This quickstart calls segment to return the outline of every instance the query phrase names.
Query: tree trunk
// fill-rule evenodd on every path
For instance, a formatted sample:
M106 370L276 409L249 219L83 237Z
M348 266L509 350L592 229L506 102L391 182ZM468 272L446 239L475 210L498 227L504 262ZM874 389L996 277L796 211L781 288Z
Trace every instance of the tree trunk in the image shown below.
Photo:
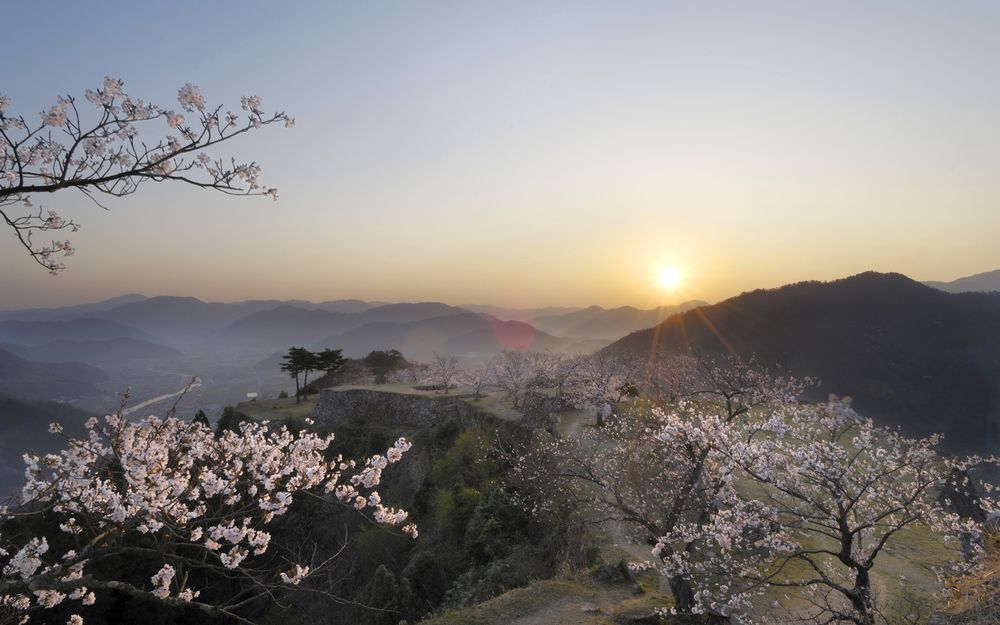
M849 596L852 606L857 614L857 621L858 625L874 625L875 621L875 608L873 601L870 576L868 570L861 568L856 570L855 584Z
M295 395L296 397L296 404L300 403L300 391L299 378L297 372L294 377L296 389Z
M679 614L690 615L695 604L694 591L689 579L685 576L678 576L669 578L669 584L674 600L676 609Z

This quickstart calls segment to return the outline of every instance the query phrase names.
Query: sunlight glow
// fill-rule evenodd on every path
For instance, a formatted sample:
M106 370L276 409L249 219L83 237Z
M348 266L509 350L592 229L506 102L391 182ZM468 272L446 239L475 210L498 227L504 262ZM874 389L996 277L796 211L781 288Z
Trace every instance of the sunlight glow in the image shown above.
M673 266L669 266L662 269L659 273L658 280L661 287L668 290L674 290L681 284L681 276L677 268Z

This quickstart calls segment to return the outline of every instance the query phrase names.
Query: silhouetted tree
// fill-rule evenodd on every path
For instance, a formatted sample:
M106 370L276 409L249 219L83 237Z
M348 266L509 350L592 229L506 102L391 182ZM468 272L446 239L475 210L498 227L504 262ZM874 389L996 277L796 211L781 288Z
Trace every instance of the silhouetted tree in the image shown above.
M193 418L192 422L195 423L200 424L206 427L211 428L211 426L206 414L203 409L199 409Z
M315 355L305 348L291 347L286 354L282 357L285 362L281 366L281 370L286 372L294 379L296 388L296 403L300 403L301 389L304 385L300 385L299 375L305 373L307 379L309 370L315 369Z
M327 348L316 354L318 362L318 369L328 375L332 375L337 371L345 364L346 360L342 355L342 350Z
M393 349L388 350L376 350L372 351L364 358L364 362L371 370L375 378L375 384L381 384L386 383L388 375L394 371L408 367L409 363L400 351Z
M238 427L240 423L248 420L246 416L238 411L232 406L225 406L216 428L216 434L220 436L226 431L238 432Z

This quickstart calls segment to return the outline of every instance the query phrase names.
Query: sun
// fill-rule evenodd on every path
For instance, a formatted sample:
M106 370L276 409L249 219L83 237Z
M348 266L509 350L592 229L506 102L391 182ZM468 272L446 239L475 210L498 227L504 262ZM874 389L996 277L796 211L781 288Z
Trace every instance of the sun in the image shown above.
M659 285L666 290L674 290L681 284L681 274L675 266L667 266L661 270L658 276Z

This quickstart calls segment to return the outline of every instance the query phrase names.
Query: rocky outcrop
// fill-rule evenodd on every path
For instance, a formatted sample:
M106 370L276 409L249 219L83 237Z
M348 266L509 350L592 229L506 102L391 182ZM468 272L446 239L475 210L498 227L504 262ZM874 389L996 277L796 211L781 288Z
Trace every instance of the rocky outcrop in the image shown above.
M424 427L431 426L449 417L457 418L461 423L471 424L488 416L462 396L450 395L427 395L402 393L372 389L340 389L333 388L322 390L312 416L316 422L331 429L348 419L375 420L383 424L410 427Z

